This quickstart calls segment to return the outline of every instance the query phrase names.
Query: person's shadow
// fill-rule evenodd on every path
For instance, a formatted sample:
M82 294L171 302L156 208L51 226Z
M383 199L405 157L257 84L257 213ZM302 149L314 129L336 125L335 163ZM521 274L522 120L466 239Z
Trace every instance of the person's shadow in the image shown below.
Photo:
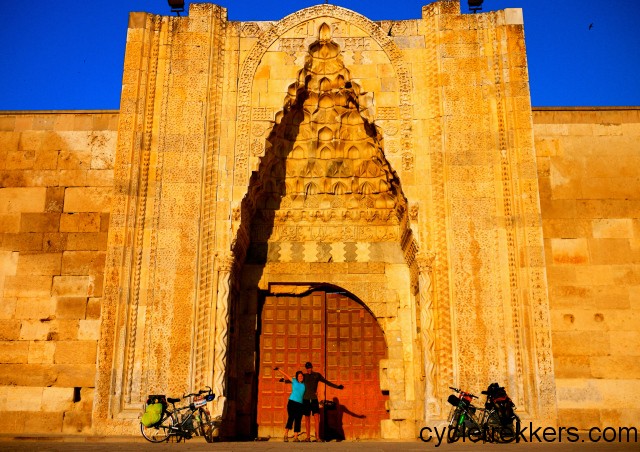
M366 418L366 416L361 414L357 414L351 411L345 406L340 403L338 397L334 397L332 401L324 401L323 407L321 409L321 430L323 433L322 439L325 441L332 441L330 440L342 441L346 439L343 424L343 418L345 414L360 419Z

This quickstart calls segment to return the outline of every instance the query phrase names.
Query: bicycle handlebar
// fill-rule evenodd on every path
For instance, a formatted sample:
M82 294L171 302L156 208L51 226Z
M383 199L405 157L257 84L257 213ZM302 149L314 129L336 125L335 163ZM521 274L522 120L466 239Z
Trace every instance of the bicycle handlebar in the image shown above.
M216 397L215 396L212 392L212 388L210 386L206 386L206 389L202 389L195 393L184 394L182 397L184 399L191 397L197 397L205 394Z
M471 393L463 391L457 388L453 387L450 387L448 388L456 392L461 394L465 394L473 398L477 398L479 397Z

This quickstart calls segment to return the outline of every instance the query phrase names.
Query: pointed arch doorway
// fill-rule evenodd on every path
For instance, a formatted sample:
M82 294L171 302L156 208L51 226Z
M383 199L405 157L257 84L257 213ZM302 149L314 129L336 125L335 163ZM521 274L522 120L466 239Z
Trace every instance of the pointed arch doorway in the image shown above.
M325 290L315 290L310 293L298 296L290 295L281 296L269 295L264 298L260 323L257 413L258 436L281 437L287 416L286 407L291 387L279 381L279 374L273 371L273 367L280 367L293 376L297 370L303 370L305 362L312 361L315 371L324 375L329 381L344 385L344 390L338 390L319 383L318 399L331 401L321 409L321 435L325 440L381 438L381 421L389 416L385 408L389 396L380 390L380 359L387 359L387 347L383 332L374 316L360 303L344 292Z

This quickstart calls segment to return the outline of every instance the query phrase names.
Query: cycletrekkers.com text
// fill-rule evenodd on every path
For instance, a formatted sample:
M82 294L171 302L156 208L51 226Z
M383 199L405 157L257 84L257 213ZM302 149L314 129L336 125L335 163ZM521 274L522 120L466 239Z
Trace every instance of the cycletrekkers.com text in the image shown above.
M513 437L505 442L545 442L549 443L556 442L604 442L608 443L617 442L623 443L638 442L638 432L636 427L604 427L606 428L595 427L588 429L585 434L579 434L580 430L576 427L534 427L531 421L527 427L519 423ZM447 438L448 426L445 425L440 427L423 427L420 432L420 439L425 442L434 442L436 447L440 446ZM463 433L456 441L466 441L477 442L482 439L477 434L471 435L463 429Z

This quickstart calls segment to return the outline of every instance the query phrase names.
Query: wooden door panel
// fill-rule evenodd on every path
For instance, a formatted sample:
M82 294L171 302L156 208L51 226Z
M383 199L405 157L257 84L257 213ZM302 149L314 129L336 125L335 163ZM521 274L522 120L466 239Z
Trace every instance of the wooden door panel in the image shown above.
M386 345L382 331L374 317L360 304L343 294L315 292L305 297L266 297L261 318L260 353L257 420L260 436L278 437L282 433L286 419L286 406L290 390L290 385L279 382L279 375L271 369L277 365L293 376L296 370L302 370L306 361L313 362L315 371L322 373L328 380L346 386L342 391L320 384L318 388L318 398L338 402L334 409L322 409L321 428L326 439L380 438L380 421L389 417L384 407L387 396L381 394L379 380L379 360L386 358Z

